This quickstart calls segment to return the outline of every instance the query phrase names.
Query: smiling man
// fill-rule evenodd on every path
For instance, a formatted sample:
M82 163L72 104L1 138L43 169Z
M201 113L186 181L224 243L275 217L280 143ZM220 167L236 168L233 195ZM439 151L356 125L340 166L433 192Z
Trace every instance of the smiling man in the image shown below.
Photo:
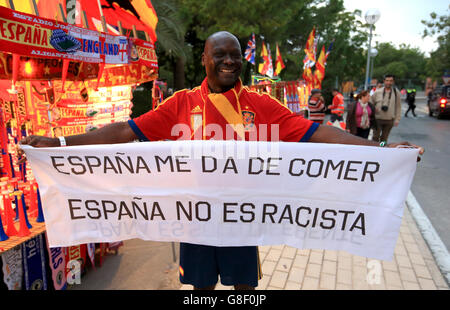
M177 140L234 140L238 139L264 141L311 142L380 146L378 143L354 136L332 126L322 126L293 113L280 102L269 95L256 93L243 86L239 78L242 66L241 47L237 38L229 32L219 32L210 36L206 41L201 60L206 72L206 77L201 85L191 90L181 90L161 103L158 108L128 122L114 123L85 134L66 137L50 138L39 136L28 136L20 142L36 147L53 147L69 145L107 144L131 142L139 138L142 141ZM219 275L223 285L234 285L236 289L254 289L258 284L261 274L257 246L237 247L220 247L180 243L180 282L193 285L195 289L214 289ZM411 145L407 142L387 145L394 148L400 144ZM273 125L275 130L263 130Z
M239 42L235 37L226 32L220 32L209 37L205 44L204 51L202 55L202 64L205 68L206 74L208 78L208 85L211 92L216 93L221 93L233 88L240 75L242 67L242 57Z

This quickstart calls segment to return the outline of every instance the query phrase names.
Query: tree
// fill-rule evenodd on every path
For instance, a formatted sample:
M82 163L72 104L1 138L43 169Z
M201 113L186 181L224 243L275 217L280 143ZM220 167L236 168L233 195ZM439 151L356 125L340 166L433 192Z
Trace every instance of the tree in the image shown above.
M187 29L186 42L192 49L193 55L193 63L188 64L186 78L188 82L191 86L198 85L204 77L204 71L200 63L200 58L206 38L214 32L224 30L231 32L238 38L244 51L251 32L257 35L258 56L260 51L261 37L258 35L263 35L274 48L276 41L283 39L283 33L279 30L285 26L288 22L294 18L294 14L306 5L313 2L312 0L294 2L283 0L236 0L232 2L213 0L179 0L182 4L183 18L187 24ZM244 77L250 72L251 65L244 61L243 73L244 83L248 82L248 79Z
M358 21L353 13L346 12L342 0L313 0L297 1L275 0L238 0L231 2L215 0L180 0L182 11L181 15L186 24L186 43L192 51L192 62L188 61L186 68L186 80L188 85L192 87L199 84L205 75L199 60L202 52L205 39L214 32L224 30L231 32L237 36L244 51L251 33L255 33L257 38L257 63L259 59L262 39L269 43L274 56L274 47L278 42L286 67L280 74L283 80L295 80L301 77L303 69L304 47L310 31L315 25L320 39L318 49L324 44L328 47L331 42L335 40L333 51L328 62L324 85L331 85L337 76L340 81L357 77L363 74L364 58L362 45L367 41L367 27ZM253 66L244 61L242 77L244 83L249 83L250 69L256 70Z
M416 88L421 89L424 84L425 78L425 69L427 60L423 52L422 52L417 48L413 48L408 45L402 44L397 48L391 43L378 43L377 41L376 47L378 54L374 59L374 68L372 77L382 81L384 74L394 74L395 76L396 85L401 88Z
M166 74L166 71L172 72L173 76L172 82L175 89L181 89L185 87L184 82L184 67L186 60L187 49L184 40L186 30L179 14L180 8L178 0L153 0L152 3L158 16L158 23L156 29L158 40L156 44L156 52L162 62L170 64L170 71L165 67L162 68L160 75L167 79L171 78L170 74Z
M430 57L427 63L426 68L426 74L436 80L441 78L443 74L450 69L450 14L439 16L434 12L430 14L431 20L427 21L422 20L422 22L426 27L423 33L423 37L438 35L437 40L438 44L438 48L434 51L430 53ZM450 4L449 7L450 10Z
M184 82L184 66L187 58L186 47L184 40L185 31L184 24L179 15L179 4L177 0L152 0L152 4L158 16L158 23L156 28L156 32L158 40L155 45L159 66L159 79L165 80L176 89L181 89L185 87ZM153 82L149 82L141 85L138 90L133 92L133 100L132 117L136 117L152 109L152 98L151 91L153 86Z

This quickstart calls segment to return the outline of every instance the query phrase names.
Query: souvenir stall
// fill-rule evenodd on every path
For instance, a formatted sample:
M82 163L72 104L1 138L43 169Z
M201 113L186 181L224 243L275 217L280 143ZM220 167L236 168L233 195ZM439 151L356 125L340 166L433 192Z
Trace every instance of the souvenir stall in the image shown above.
M267 77L257 76L252 76L252 82L251 89L260 93L265 92L276 98L281 102L285 104L289 109L295 113L308 117L308 99L310 94L311 88L310 86L305 84L304 80L288 81L282 81L279 79L272 79Z
M42 135L50 137L66 136L89 132L110 123L129 120L131 110L132 90L136 85L157 79L158 66L153 43L121 35L114 35L74 26L66 23L16 11L0 6L0 139L1 143L0 172L0 240L1 270L0 289L65 289L68 285L75 284L86 270L101 266L104 256L111 251L116 253L121 243L84 244L67 248L49 248L46 240L45 223L38 185L29 166L22 159L17 149L20 140L27 135Z

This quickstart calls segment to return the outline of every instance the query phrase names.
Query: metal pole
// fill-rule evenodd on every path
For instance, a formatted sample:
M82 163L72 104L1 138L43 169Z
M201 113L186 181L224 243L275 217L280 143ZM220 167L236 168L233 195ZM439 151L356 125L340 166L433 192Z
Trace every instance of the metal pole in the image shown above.
M103 13L101 5L100 0L97 0L97 3L101 18L101 20L103 31L104 33L108 33L107 27L106 20Z
M369 73L370 65L370 52L371 48L372 32L373 25L371 23L370 28L369 41L369 45L367 54L368 54L367 58L366 73L365 83L364 90L367 90L368 88Z
M372 79L373 73L373 69L374 65L375 57L372 57L371 62L371 66L369 78L369 86L370 86Z

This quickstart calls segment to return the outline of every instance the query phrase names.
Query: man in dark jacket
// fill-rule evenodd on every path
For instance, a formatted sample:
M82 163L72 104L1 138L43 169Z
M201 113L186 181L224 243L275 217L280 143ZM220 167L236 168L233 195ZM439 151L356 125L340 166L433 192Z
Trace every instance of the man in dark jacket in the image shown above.
M412 111L413 117L416 118L417 118L417 116L415 112L415 108L416 108L415 102L416 90L414 89L408 89L407 92L406 102L408 103L408 109L405 113L405 117L409 117L408 116L409 111Z

